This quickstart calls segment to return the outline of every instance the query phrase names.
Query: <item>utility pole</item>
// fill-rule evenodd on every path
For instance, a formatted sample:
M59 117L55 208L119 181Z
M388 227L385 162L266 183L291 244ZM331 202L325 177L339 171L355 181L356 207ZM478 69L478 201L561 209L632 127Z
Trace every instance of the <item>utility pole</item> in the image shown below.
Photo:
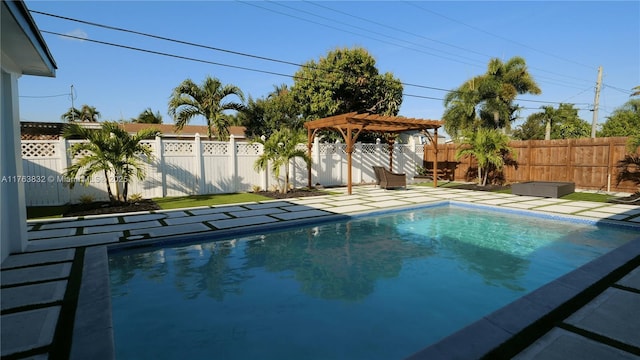
M75 111L74 104L74 86L72 83L71 88L71 94L70 92L71 99L71 103L72 105L71 110L72 118L72 122L75 122L75 116L74 109Z
M599 100L602 82L602 66L598 66L598 73L596 85L594 102L593 117L592 123L591 138L596 138L596 132L598 119Z

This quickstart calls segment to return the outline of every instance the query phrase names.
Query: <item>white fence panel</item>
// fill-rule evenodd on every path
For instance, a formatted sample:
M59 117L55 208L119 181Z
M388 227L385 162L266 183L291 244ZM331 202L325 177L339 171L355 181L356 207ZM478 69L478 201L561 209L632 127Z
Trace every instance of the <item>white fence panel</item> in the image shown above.
M235 179L232 179L235 185L234 192L243 192L252 191L256 186L263 190L267 186L266 181L266 172L262 171L256 171L254 165L257 159L259 158L263 151L263 147L261 144L253 143L238 143L236 146L236 156L237 168L235 172Z
M183 196L197 194L198 183L197 172L197 165L195 161L194 145L194 141L178 140L167 140L163 141L162 154L163 182L165 188L164 191L165 196Z
M161 157L158 156L159 152L158 149L162 146L159 141L147 140L142 140L142 145L147 146L151 149L152 153L150 158L143 158L144 165L143 166L145 178L141 181L135 178L130 183L128 192L129 196L136 194L138 194L144 198L154 198L163 196L162 187L162 172L160 168Z
M317 175L314 179L314 184L320 184L324 186L332 186L344 184L343 169L347 166L342 164L346 162L345 144L337 143L328 143L319 145L319 154L316 166Z
M27 206L41 206L48 205L52 203L59 203L69 196L69 187L59 186L64 180L59 170L61 167L61 161L66 161L66 157L64 143L60 144L55 142L40 140L35 140L28 142L23 142L21 147L22 149L23 173L25 173L24 184Z
M144 162L146 177L144 181L132 180L128 191L128 195L139 194L145 198L253 191L255 186L264 189L274 188L279 182L270 171L255 171L254 164L263 151L262 144L238 143L232 138L229 142L192 140L166 140L159 138L142 142L152 149L152 157ZM68 188L68 180L63 177L66 167L72 163L67 149L79 141L67 141L62 139L53 141L35 140L22 142L23 167L25 178L34 181L25 181L27 206L59 205L79 201L85 195L97 201L108 199L104 174L94 176L87 187L77 183L73 189ZM316 140L312 148L312 185L334 186L347 185L348 175L346 145L341 143L320 143ZM372 166L389 166L389 150L386 144L358 144L354 146L352 157L352 179L354 184L369 184L376 181ZM393 150L393 172L405 172L410 179L414 177L416 164L422 164L423 145L414 146L397 144ZM295 159L289 166L291 187L305 187L308 183L307 166L302 159ZM279 181L284 184L285 168L282 167ZM306 145L301 144L300 148L306 150ZM115 194L115 187L112 183L112 190Z
M376 181L375 174L373 170L373 166L388 166L388 160L384 161L381 161L380 150L383 144L361 144L360 149L361 149L360 156L360 172L361 176L360 181L362 183L373 183Z
M228 142L212 141L202 141L202 169L203 185L202 194L215 194L232 192L232 187L230 179L230 175L233 169L229 160L232 154L231 150L231 146Z

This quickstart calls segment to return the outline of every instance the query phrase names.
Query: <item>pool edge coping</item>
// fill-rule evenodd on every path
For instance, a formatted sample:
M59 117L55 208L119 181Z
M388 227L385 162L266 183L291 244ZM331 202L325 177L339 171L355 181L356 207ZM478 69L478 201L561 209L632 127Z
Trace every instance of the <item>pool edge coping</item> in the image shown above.
M464 358L472 359L491 358L512 358L515 354L505 355L511 351L508 346L521 347L523 340L517 338L527 332L531 332L533 327L540 326L548 329L538 330L533 334L526 333L527 338L534 337L534 341L552 329L554 324L579 310L583 306L578 300L593 291L586 303L598 295L618 279L617 273L640 261L640 238L631 241L598 257L576 269L487 315L439 341L424 348L407 357L407 360ZM520 351L534 342L530 341Z
M177 235L87 247L83 267L81 284L73 330L71 359L85 359L92 349L102 349L101 358L115 359L115 346L113 329L108 259L109 253L139 248L192 243L212 236L220 240L233 236L244 236L257 231L277 231L298 226L320 224L329 222L381 215L403 211L453 205L468 208L484 208L506 213L519 214L596 225L600 223L615 227L640 228L639 225L617 220L603 219L591 219L574 215L558 214L526 209L513 209L496 206L463 202L444 199L427 203L343 214L337 214L314 218L284 220L274 223L252 225L239 228L223 229L185 235ZM471 352L464 358L482 358L516 336L522 331L554 312L561 306L571 301L614 272L640 256L640 237L614 249L607 253L596 258L576 269L489 314L448 336L410 355L407 359L447 359L464 349ZM536 320L513 324L518 331L503 329L504 323L498 316L507 316L510 312L522 313L522 309L531 304L544 309L536 309L532 315ZM574 277L583 279L586 275L594 281L588 285L578 287L572 286L566 281ZM538 299L565 300L553 308L540 304ZM611 269L612 264L606 262L611 257L618 265ZM558 288L565 291L560 293L563 297L558 299ZM77 324L92 324L88 329ZM630 258L624 263L620 265L619 260ZM627 246L636 252L628 251Z

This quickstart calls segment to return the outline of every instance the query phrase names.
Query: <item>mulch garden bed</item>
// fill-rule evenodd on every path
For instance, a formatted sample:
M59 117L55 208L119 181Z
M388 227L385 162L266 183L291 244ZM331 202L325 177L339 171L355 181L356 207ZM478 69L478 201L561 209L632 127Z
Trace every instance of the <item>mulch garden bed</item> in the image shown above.
M112 204L109 202L95 202L87 204L75 204L69 205L63 216L68 217L107 214L144 211L156 210L160 210L160 208L152 199L145 199L134 203L120 204Z

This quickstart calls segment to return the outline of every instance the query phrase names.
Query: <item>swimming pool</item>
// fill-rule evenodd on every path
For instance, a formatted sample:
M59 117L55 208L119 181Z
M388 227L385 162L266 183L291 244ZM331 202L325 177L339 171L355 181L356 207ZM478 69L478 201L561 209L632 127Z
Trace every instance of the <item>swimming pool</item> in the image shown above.
M521 215L473 207L439 206L255 235L241 238L151 249L129 250L109 254L115 347L117 358L158 358L295 359L396 359L405 357L612 249L638 237L638 233L621 228Z

